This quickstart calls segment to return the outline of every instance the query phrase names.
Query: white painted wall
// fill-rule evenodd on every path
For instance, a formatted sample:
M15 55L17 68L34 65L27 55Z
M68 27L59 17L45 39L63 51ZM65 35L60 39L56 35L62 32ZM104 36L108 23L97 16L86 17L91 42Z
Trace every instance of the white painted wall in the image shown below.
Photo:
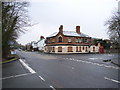
M91 47L90 45L90 50L92 53L99 52L99 47L94 45L93 45ZM93 51L93 47L95 47L95 52Z
M39 51L44 50L45 44L45 39L40 40L37 44L38 50L41 50Z
M73 52L68 52L68 46L54 46L55 47L55 52L50 51L52 52L49 53L84 53L89 53L89 51L92 53L96 53L99 52L99 47L94 45L92 47L91 45L89 49L89 46L84 46L78 46L78 51L79 49L79 47L81 47L81 52L76 52L76 46L72 46L73 50ZM62 52L58 52L58 47L62 47ZM47 52L48 49L48 46L44 46L46 47L46 51L45 49L44 52ZM93 52L93 47L95 47L95 51ZM86 51L86 47L87 47L87 52ZM49 46L49 47L53 47L53 46ZM84 51L83 48L83 47L84 47Z
M37 48L37 46L36 42L32 42L32 46L33 48Z

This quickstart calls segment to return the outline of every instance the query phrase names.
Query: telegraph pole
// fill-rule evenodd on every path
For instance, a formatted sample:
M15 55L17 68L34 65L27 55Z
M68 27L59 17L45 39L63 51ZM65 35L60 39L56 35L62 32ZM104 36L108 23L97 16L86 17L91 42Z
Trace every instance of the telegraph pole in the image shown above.
M119 44L118 53L118 62L120 65L120 55L119 57L120 51L120 35L118 38L118 46ZM118 1L118 8L119 20L120 20L120 1ZM120 69L118 72L118 81L120 81ZM119 34L120 32L120 24L119 26ZM120 89L120 85L118 85L119 90ZM120 22L120 21L119 21L119 22Z

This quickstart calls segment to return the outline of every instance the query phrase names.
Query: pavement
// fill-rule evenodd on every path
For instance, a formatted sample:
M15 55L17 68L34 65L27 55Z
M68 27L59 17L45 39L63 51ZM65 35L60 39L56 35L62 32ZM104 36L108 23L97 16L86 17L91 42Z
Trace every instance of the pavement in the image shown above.
M33 52L17 51L17 53L20 57L21 59L18 60L11 63L3 64L2 69L3 67L3 76L1 79L3 82L3 88L49 88L53 89L60 88L104 88L119 88L120 84L120 80L118 76L120 69L118 66L113 64L109 62L103 62L103 60L110 59L115 62L118 62L118 54L77 54L63 55L51 54L47 54L35 52Z

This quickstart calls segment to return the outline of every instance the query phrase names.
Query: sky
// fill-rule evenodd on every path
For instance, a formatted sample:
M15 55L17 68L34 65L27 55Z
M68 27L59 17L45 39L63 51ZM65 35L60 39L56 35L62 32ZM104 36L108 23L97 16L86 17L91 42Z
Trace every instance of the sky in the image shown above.
M110 18L115 10L116 9L118 8L118 0L30 0L30 5L28 8L28 14L30 18L31 22L32 25L33 23L33 26L27 27L27 31L23 34L21 34L17 41L22 44L24 45L31 42L32 41L37 41L39 40L41 35L45 37L46 37L55 32L58 32L59 30L59 26L62 25L63 25L63 30L66 31L75 31L76 26L80 26L80 31L90 36L91 37L95 38L108 39L109 37L107 33L107 26L104 25L106 20L107 21Z

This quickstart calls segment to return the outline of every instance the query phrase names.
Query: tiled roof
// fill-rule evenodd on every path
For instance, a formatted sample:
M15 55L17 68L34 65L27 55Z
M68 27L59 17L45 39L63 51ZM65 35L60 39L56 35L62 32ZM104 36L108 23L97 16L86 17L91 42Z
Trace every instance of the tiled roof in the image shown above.
M63 31L63 35L67 36L71 36L84 37L91 37L87 35L82 33L78 34L77 32L73 31ZM57 35L59 33L57 32L54 33L47 37L52 37Z

